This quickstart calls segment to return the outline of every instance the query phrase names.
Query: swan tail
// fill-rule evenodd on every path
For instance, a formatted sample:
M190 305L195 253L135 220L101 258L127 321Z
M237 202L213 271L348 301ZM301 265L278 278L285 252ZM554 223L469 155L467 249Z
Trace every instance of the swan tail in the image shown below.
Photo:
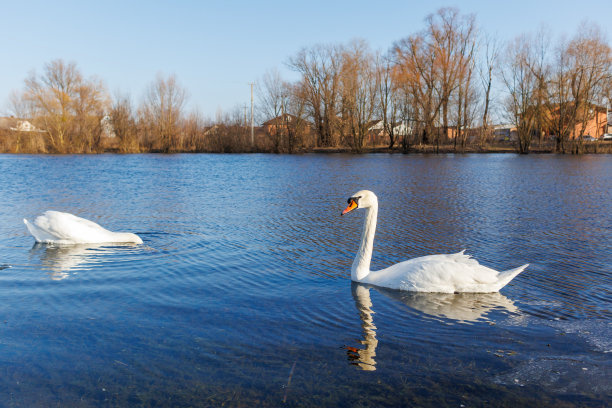
M505 271L499 273L498 277L497 286L498 286L497 291L498 291L506 285L520 273L527 268L530 264L526 264L519 267Z
M23 221L31 235L33 236L36 242L44 242L48 239L47 234L35 225L31 223L26 219L24 217Z
M24 218L23 221L31 235L34 237L37 242L38 242L36 227L31 224L28 220Z

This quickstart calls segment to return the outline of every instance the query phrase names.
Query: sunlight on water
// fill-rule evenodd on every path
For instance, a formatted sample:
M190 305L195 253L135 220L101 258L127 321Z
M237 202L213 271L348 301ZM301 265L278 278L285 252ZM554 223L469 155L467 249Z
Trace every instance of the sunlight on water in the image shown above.
M338 406L373 405L393 406L488 405L529 406L603 406L611 392L612 284L611 242L612 162L605 156L578 157L494 155L435 156L367 155L245 155L17 156L0 156L0 242L1 362L0 395L11 396L7 406L242 406ZM371 269L376 270L413 257L464 250L485 265L502 271L529 262L530 266L497 294L410 293L351 283L349 270L359 243L363 214L339 217L348 196L364 187L378 194L380 209ZM136 232L144 241L144 245L35 245L21 221L49 209L70 212L114 230Z

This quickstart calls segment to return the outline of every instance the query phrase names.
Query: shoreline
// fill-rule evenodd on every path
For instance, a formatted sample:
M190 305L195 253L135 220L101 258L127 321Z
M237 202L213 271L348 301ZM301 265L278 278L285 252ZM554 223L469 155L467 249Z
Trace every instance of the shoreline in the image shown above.
M0 154L25 155L88 155L111 154L127 155L134 154L247 154L255 153L262 154L293 154L297 155L304 154L351 154L355 155L376 154L471 154L520 154L515 146L509 145L491 145L481 146L469 145L462 149L456 148L452 145L442 145L437 148L433 145L415 145L404 151L400 146L390 149L386 146L369 146L357 151L349 147L324 147L296 149L290 153L285 151L277 152L259 148L231 151L197 150L187 150L165 151L156 149L122 152L119 148L108 146L102 148L97 151L85 152L52 152L30 151L26 149L22 151L0 151ZM594 142L589 144L573 145L566 153L555 151L554 146L540 146L532 147L527 154L562 154L571 155L594 154L612 154L612 142Z

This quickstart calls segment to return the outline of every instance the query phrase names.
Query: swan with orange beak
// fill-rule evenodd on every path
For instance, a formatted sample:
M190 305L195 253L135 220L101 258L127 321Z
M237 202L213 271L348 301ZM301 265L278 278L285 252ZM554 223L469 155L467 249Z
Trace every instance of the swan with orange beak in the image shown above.
M351 268L351 279L354 281L394 289L422 292L457 293L462 292L484 293L497 292L527 267L527 264L506 271L500 272L488 267L481 265L463 251L453 254L445 254L431 255L415 258L392 265L380 271L370 271L370 267L378 213L378 200L375 194L368 190L362 190L352 195L347 201L348 205L342 212L341 216L347 214L357 209L365 209L365 216L360 245Z

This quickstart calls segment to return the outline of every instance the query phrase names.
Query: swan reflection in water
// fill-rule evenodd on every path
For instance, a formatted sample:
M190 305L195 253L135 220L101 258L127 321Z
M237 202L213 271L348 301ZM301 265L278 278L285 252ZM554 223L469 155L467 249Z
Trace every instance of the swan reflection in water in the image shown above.
M365 285L354 282L352 282L352 294L362 322L363 339L358 342L366 348L358 348L347 346L343 346L347 351L348 358L351 363L367 371L372 371L376 370L376 363L375 359L378 342L376 335L376 327L373 322L373 313L369 287Z
M113 254L127 246L134 247L134 244L117 245L118 244L90 244L60 245L36 243L30 251L31 257L39 257L42 268L49 271L49 277L53 280L63 280L70 276L77 270L92 269L94 265L103 262L103 257Z
M352 282L352 294L362 322L363 337L359 342L362 347L358 348L344 345L349 361L361 369L369 371L376 370L376 349L378 342L376 335L376 327L373 320L373 312L370 294L371 288L388 297L404 304L413 309L430 316L442 319L448 319L463 323L487 320L487 314L495 309L516 314L519 310L512 301L498 292L490 293L460 293L456 294L436 293L412 292L388 289Z

